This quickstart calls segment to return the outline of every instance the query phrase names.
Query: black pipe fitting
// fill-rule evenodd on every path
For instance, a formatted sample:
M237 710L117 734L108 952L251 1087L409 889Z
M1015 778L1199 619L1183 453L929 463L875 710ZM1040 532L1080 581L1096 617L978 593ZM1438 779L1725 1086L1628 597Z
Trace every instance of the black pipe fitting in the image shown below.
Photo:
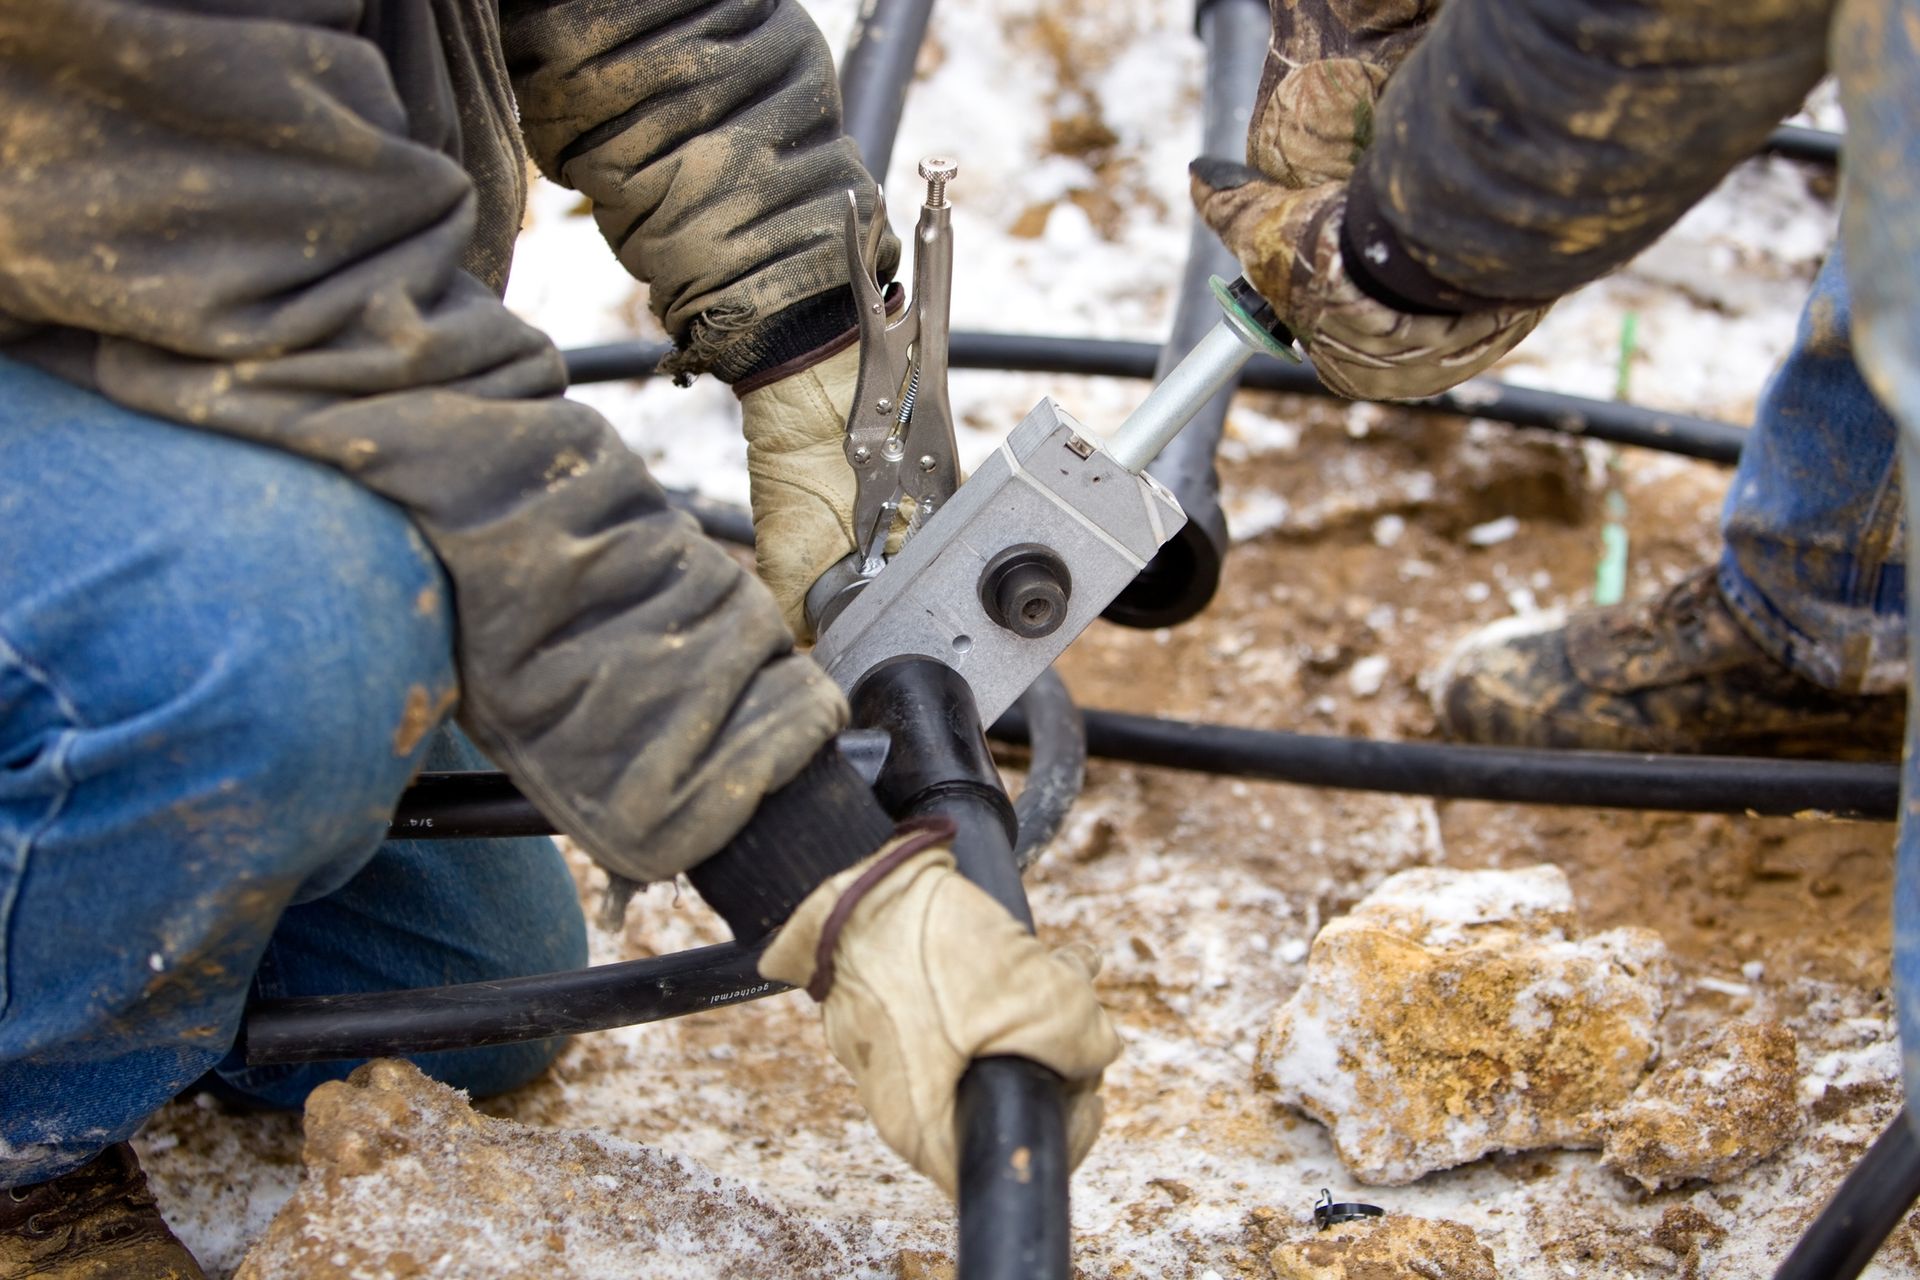
M1102 616L1120 625L1148 629L1175 625L1197 615L1214 598L1231 541L1219 500L1219 480L1215 458L1237 382L1218 391L1148 466L1148 473L1175 495L1189 519L1106 608ZM1243 148L1251 106L1256 98L1272 24L1266 0L1202 0L1196 6L1196 28L1206 48L1204 127L1200 150L1204 154L1238 154ZM1212 293L1211 278L1234 279L1241 266L1205 223L1194 217L1171 330L1151 373L1157 384L1220 322L1220 308Z
M897 820L945 811L941 803L951 797L957 802L951 815L961 830L954 849L962 871L1017 915L1025 915L1025 897L1010 855L1004 870L990 861L977 867L967 865L964 844L987 841L988 832L972 828L989 825L1000 842L1010 845L1017 833L1015 810L1000 783L968 685L958 673L934 659L910 654L883 662L864 675L848 697L855 726L886 731L894 746L874 785L878 799Z
M960 1082L956 1103L959 1138L958 1280L1067 1280L1072 1272L1063 1080L1056 1073L1022 1058L993 1057L974 1060ZM930 657L906 656L884 662L864 675L850 697L855 725L886 730L896 745L875 789L897 818L941 816L957 827L951 846L958 869L1031 931L1033 923L1011 845L1012 808L1001 789L970 688L958 673Z
M1054 633L1065 621L1072 588L1070 571L1064 561L1049 548L1029 543L1006 548L984 567L979 582L979 594L987 616L1003 628L1025 639L1038 639Z

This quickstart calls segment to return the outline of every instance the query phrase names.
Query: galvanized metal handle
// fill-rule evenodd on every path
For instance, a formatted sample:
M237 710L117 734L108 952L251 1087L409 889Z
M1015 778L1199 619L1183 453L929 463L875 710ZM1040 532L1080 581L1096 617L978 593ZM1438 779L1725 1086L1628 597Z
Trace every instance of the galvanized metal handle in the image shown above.
M1211 282L1225 317L1170 371L1105 444L1106 451L1132 473L1140 474L1222 388L1231 383L1254 354L1267 354L1298 362L1291 335L1271 317L1271 311L1242 277L1229 284L1216 277Z

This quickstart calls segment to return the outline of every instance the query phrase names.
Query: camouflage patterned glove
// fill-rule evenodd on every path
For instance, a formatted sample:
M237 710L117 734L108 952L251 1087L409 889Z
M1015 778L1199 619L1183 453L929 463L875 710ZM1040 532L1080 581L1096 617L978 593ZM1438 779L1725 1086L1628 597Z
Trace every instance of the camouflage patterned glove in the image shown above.
M1287 186L1300 189L1347 178L1372 138L1373 109L1394 68L1414 48L1439 8L1440 0L1271 0L1272 36L1248 136L1248 162Z
M1241 261L1249 281L1267 300L1306 348L1324 385L1349 398L1377 400L1411 399L1436 394L1483 371L1526 336L1544 313L1544 307L1503 307L1458 314L1408 314L1363 292L1346 270L1339 232L1346 201L1345 182L1331 182L1296 191L1233 162L1201 159L1191 165L1191 191L1197 210Z

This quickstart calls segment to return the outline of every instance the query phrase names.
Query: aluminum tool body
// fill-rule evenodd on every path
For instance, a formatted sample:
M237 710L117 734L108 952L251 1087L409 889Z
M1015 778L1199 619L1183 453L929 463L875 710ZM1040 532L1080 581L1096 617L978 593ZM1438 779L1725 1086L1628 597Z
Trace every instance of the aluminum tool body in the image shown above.
M932 657L959 672L971 688L984 724L997 719L1186 523L1179 502L1143 469L1257 350L1292 358L1289 337L1245 281L1215 285L1225 316L1104 443L1047 397L963 486L959 486L945 376L953 248L945 186L956 174L951 160L928 160L919 169L930 185L916 233L915 297L900 319L890 322L872 268L878 228L863 241L850 213L847 232L850 267L861 315L862 364L845 444L858 483L854 522L860 549L821 578L807 601L821 632L814 657L848 691L880 662L905 655ZM906 497L916 508L902 547L889 559L886 540Z

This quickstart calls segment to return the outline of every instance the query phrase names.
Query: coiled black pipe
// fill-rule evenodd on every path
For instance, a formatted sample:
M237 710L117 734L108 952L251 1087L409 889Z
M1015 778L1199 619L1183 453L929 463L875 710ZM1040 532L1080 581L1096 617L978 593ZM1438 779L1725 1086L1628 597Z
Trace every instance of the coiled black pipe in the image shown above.
M1407 743L1240 728L1086 709L1083 713L1089 753L1094 757L1207 773L1321 787L1512 803L1788 817L1815 816L1894 821L1899 813L1897 765L1487 747L1444 743ZM994 736L1017 743L1026 732L1015 710L994 726Z
M1920 1147L1909 1115L1903 1110L1872 1144L1773 1275L1775 1280L1852 1280L1861 1273L1920 1196Z
M1399 405L1412 410L1473 417L1545 429L1729 464L1737 462L1746 429L1724 422L1478 379L1442 395ZM1151 379L1162 348L1153 343L960 331L950 337L951 367ZM664 344L622 343L564 351L571 382L578 383L647 378L669 348ZM1321 384L1312 368L1256 355L1242 374L1241 387L1341 399Z

